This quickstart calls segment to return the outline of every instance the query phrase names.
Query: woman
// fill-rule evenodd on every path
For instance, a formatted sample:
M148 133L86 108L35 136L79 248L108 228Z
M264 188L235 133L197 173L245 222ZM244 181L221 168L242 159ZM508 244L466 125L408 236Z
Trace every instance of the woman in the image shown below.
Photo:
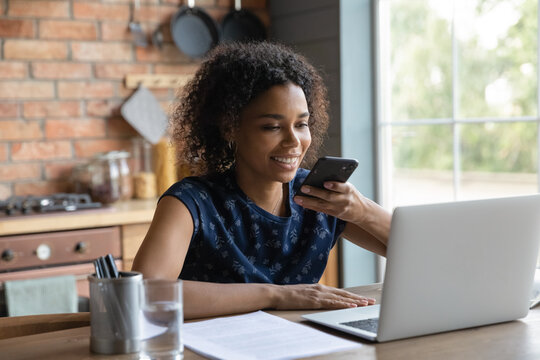
M301 190L311 196L295 196L308 171L299 167L303 160L312 161L328 125L326 93L322 80L313 67L302 57L282 46L268 43L222 45L213 51L186 87L172 118L174 140L185 147L178 152L182 159L197 166L202 176L187 178L173 185L160 199L150 229L134 261L133 269L143 273L145 278L184 278L184 311L186 319L250 311L267 308L282 309L332 309L373 304L373 300L338 289L317 284L325 268L329 252L340 235L363 247L384 256L390 225L390 214L363 196L349 183L326 182L324 190L303 186Z

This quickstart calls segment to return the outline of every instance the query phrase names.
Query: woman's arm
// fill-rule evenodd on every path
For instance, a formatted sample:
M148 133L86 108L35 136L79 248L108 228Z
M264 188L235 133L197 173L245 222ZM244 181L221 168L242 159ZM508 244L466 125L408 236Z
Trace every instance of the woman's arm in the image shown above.
M184 315L186 319L197 318L238 313L270 308L279 309L332 309L361 306L373 304L374 300L353 294L342 290L315 284L288 285L284 286L269 284L226 284L192 281L184 281ZM142 272L145 278L163 278L174 279L178 278L182 268L193 232L193 222L190 213L183 203L172 197L164 197L158 204L151 226L134 260L133 270Z
M386 246L390 232L391 214L383 208L357 191L351 183L325 182L326 189L321 189L309 186L302 186L302 192L307 193L314 197L299 196L295 196L294 200L300 205L306 208L325 213L339 218L348 222L342 235L352 242L360 246L383 256L386 254Z
M339 289L317 284L279 285L255 283L216 283L193 281L184 281L184 315L186 319L201 318L222 315L249 312L264 309L278 309L282 310L303 309L336 309L371 305L375 303L374 299L364 297Z
M176 279L180 274L194 229L193 222L190 212L184 204L178 200L170 196L165 196L159 201L150 227L147 234L137 253L133 263L132 270L141 272L145 278L161 278Z

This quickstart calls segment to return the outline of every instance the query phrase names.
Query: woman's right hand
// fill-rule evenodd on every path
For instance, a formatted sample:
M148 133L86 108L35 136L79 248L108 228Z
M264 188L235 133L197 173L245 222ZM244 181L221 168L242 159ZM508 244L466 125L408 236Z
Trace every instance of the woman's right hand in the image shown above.
M334 309L347 308L371 305L375 304L375 299L354 294L345 290L335 288L319 284L298 284L296 285L273 285L273 304L272 308L280 310L307 309Z

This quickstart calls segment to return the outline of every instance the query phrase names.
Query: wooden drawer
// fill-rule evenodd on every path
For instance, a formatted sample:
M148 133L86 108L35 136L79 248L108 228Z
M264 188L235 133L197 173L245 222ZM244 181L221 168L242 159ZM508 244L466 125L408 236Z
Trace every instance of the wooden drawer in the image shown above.
M10 271L29 268L58 266L77 263L90 262L100 256L110 253L116 258L121 257L121 250L120 231L119 227L100 228L21 235L0 237L0 253L2 257L0 261L0 271Z

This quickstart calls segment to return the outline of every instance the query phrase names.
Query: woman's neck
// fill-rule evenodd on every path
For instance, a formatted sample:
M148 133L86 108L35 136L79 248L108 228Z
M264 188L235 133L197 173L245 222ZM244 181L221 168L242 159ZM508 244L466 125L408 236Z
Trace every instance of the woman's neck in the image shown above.
M284 184L279 182L273 181L264 182L259 179L253 179L243 176L236 171L235 174L237 183L241 190L258 206L270 213L281 216L285 213L286 209L284 198L285 200L288 196L287 192L288 188L288 184Z

